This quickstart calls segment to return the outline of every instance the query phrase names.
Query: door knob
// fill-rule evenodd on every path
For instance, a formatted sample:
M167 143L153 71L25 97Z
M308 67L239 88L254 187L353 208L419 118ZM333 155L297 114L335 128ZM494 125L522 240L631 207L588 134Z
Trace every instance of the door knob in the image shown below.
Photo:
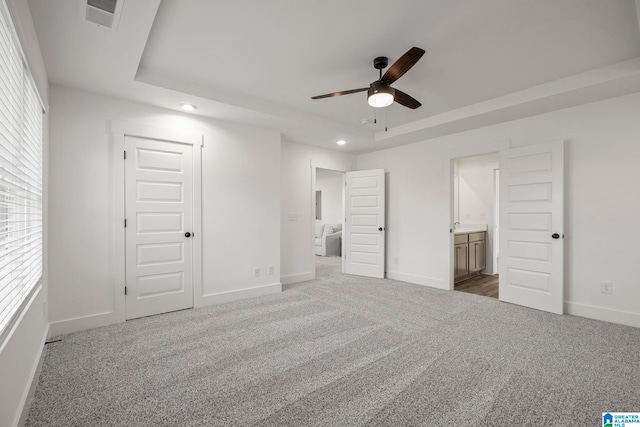
M558 233L554 233L553 235L552 233L552 238L555 239L559 239L560 235Z
M185 235L186 238L188 238L192 236L192 234L190 232L186 232Z
M383 231L383 228L381 227L378 228L379 231Z

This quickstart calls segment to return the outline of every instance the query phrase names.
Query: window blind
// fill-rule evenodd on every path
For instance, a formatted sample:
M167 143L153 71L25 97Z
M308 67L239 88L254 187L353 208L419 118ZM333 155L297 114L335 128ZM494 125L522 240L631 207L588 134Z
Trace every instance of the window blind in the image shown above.
M26 303L42 276L42 250L43 246L42 213L42 110L39 96L22 54L22 50L11 26L11 21L5 2L1 0L0 12L0 336L4 335Z

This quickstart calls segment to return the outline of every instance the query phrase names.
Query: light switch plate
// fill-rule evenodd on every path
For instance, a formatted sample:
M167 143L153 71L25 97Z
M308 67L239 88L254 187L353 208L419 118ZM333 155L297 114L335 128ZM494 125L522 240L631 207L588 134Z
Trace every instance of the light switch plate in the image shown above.
M613 287L613 283L611 282L610 282L605 281L601 282L601 293L606 294L612 294Z

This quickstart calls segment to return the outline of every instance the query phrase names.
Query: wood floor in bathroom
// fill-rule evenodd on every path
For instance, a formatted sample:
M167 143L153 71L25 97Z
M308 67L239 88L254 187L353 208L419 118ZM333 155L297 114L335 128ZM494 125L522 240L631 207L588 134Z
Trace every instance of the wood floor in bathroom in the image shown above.
M495 298L498 298L499 276L497 275L485 275L481 274L455 284L454 289L458 291L484 296Z

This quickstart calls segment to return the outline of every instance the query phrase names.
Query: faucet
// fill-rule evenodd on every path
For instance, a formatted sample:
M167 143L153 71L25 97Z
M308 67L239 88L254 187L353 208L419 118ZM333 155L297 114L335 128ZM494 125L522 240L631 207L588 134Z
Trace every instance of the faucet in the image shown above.
M453 227L455 229L456 229L456 225L460 225L460 223L461 222L458 221L454 222Z

